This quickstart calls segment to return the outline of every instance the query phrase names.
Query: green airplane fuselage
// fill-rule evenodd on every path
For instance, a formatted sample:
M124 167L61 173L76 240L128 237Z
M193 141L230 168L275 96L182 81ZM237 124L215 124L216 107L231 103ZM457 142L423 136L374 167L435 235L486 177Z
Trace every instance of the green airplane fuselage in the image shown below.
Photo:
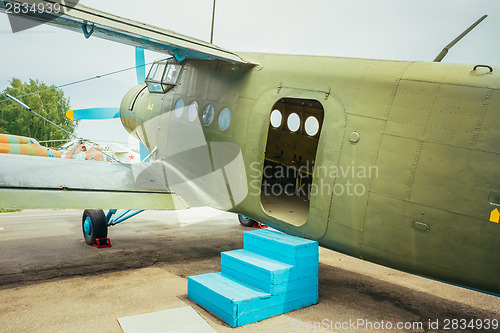
M419 62L402 62L324 57L246 54L247 58L254 59L262 66L254 67L211 61L186 61L178 85L166 93L150 93L142 86L135 87L124 98L121 109L122 121L127 130L136 135L151 149L162 144L161 125L145 127L146 123L158 116L172 111L178 98L182 98L188 106L193 100L199 104L199 114L208 103L215 107L215 120L208 126L201 126L207 142L232 142L240 147L245 163L248 193L232 210L290 234L318 240L322 246L383 265L469 287L500 294L500 224L490 221L490 215L500 203L500 91L498 70L483 66L474 69L474 65ZM278 103L290 103L287 107L299 110L311 101L321 106L321 128L316 138L304 134L302 122L300 134L282 133L281 161L272 163L275 168L293 149L310 152L307 161L314 170L309 186L317 190L308 192L306 217L302 220L285 218L287 212L278 213L279 209L294 213L294 197L280 206L267 206L261 193L264 167L269 164L272 130L286 131L286 116L278 130L270 126L270 115ZM220 130L217 120L222 108L231 109L232 119L227 130ZM137 97L136 106L129 110L130 102ZM297 184L303 179L295 174Z

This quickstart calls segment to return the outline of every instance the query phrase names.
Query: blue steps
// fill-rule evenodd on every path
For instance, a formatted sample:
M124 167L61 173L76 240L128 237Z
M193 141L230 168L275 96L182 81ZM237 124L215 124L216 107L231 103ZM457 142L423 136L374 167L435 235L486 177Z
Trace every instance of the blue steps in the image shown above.
M317 303L318 297L318 265L319 259L317 242L296 237L265 229L244 232L244 249L221 253L221 272L205 274L189 277L188 282L188 297L195 302L228 323L232 327L237 327Z

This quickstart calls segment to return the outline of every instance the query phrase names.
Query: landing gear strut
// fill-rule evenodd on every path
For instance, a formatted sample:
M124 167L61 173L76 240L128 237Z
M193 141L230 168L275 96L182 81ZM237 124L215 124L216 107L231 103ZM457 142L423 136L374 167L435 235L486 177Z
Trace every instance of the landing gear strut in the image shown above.
M238 214L238 218L241 225L247 227L261 229L267 228L268 227L263 225L257 221L253 220L246 216L241 214Z
M241 225L247 227L252 227L256 225L257 223L258 222L246 216L241 214L238 214L238 218Z
M86 209L83 214L82 221L82 226L83 234L86 244L95 246L99 248L106 247L112 247L107 236L108 231L107 230L108 226L113 226L126 220L144 211L145 210L133 211L127 210L114 216L118 211L115 209L110 209L106 215L105 215L103 210Z

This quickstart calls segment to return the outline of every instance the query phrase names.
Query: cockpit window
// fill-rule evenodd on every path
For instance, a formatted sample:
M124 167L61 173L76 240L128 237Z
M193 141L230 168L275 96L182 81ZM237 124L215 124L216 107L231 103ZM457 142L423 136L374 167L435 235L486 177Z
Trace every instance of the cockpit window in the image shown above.
M33 138L28 138L28 139L30 143L30 144L39 145L41 144L35 139Z
M146 79L146 81L148 88L151 93L165 93L172 89L176 86L182 71L183 66L172 59L165 61L155 62L152 67Z
M177 82L181 72L182 66L183 65L177 64L168 64L168 65L165 72L162 83L167 84L175 85Z
M147 78L147 80L160 82L161 79L166 66L166 63L154 63L151 69Z

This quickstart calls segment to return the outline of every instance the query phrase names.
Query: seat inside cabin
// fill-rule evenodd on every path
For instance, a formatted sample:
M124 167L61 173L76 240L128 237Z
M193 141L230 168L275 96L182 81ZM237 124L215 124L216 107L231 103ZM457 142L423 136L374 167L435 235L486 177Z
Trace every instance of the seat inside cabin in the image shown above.
M295 225L300 225L306 222L308 217L314 166L319 138L324 117L324 111L320 102L314 100L283 98L274 105L271 113L262 179L261 200L262 206L269 215Z

